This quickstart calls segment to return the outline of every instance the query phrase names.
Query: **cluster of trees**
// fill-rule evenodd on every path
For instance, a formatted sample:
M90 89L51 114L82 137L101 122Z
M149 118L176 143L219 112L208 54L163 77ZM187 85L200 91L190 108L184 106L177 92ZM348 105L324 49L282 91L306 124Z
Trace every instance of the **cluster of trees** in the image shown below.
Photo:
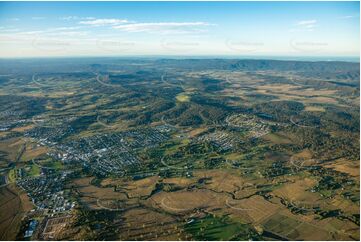
M333 136L326 132L319 129L306 128L301 128L293 126L287 131L294 134L298 138L297 142L300 147L309 149L313 152L315 156L322 160L334 160L340 158L346 158L352 160L359 160L359 139L357 138L357 134L342 135L342 133L338 133L338 136Z
M46 111L45 107L47 103L47 99L42 97L31 97L27 96L9 95L0 95L0 125L2 121L9 121L13 119L17 120L20 119L30 118L35 115L37 115Z
M260 113L267 114L275 121L288 123L289 122L291 117L298 114L303 110L304 110L304 106L302 103L293 101L276 101L274 102L268 102L254 105L253 109L253 113Z

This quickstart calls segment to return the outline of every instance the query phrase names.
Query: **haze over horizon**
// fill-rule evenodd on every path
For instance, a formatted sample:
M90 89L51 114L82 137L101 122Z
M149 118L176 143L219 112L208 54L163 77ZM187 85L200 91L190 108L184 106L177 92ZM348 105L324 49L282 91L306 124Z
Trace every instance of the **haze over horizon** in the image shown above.
M359 2L201 2L46 2L1 2L0 7L0 58L39 57L100 56L244 56L252 57L263 56L303 57L311 56L316 57L330 56L344 58L359 56Z

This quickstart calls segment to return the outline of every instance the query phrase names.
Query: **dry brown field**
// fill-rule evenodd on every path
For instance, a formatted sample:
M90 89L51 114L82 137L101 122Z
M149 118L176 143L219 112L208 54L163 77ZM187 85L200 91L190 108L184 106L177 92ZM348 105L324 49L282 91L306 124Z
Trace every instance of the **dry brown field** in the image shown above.
M23 192L13 184L11 184L0 188L0 215L1 213L0 220L0 240L15 240L18 231L20 227L21 221L26 212L30 211L33 207L26 194Z

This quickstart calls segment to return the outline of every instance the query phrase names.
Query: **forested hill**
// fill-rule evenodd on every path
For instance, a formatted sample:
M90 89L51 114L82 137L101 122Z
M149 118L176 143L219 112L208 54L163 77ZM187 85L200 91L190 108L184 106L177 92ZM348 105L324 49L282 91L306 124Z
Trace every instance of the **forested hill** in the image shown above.
M333 81L351 82L354 85L359 83L360 75L360 68L359 63L354 62L336 61L303 61L247 59L212 59L202 58L198 59L192 58L135 58L108 57L96 58L55 58L33 59L0 60L1 67L0 74L9 73L18 73L27 72L29 67L36 73L43 72L76 72L80 69L87 69L91 72L117 68L120 66L127 68L143 66L155 65L164 70L178 68L191 71L204 70L250 71L279 71L296 73L306 77L326 79ZM28 68L22 68L25 63ZM60 64L62 68L58 68Z
M171 59L164 59L157 61L161 64L173 65L182 65L187 68L198 69L204 68L213 69L235 70L246 71L283 71L296 72L308 77L343 80L355 82L359 83L360 75L360 64L355 62L335 61L300 61L278 60L261 60L245 59L241 60L233 59L181 59L177 60Z

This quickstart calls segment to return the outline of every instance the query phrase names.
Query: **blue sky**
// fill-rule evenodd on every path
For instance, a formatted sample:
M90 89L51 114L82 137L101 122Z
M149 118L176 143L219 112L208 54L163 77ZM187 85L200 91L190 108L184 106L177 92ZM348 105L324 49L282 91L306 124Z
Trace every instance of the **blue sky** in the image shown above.
M118 56L141 55L177 55L264 56L359 56L359 2L0 2L0 57L36 57L59 56Z

